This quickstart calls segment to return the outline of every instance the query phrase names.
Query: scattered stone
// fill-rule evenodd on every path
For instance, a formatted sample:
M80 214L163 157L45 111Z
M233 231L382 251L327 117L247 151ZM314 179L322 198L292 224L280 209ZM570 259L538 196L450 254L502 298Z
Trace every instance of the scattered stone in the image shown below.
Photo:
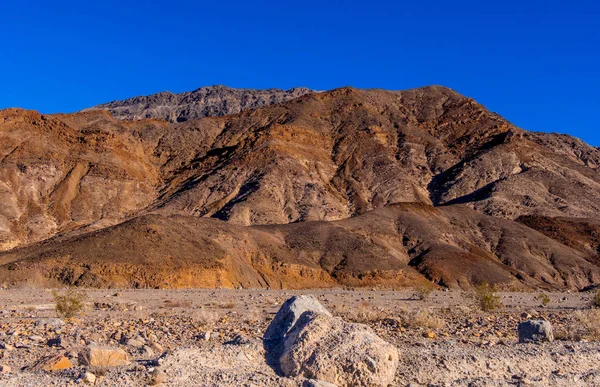
M47 345L51 347L63 347L63 343L61 338L59 337L51 339L50 338L47 342Z
M110 367L127 365L130 363L126 352L121 349L97 346L90 346L78 354L78 358L81 365L89 366Z
M127 339L126 345L131 347L140 348L144 346L145 345L143 341L138 339L129 339L128 341Z
M252 343L252 338L247 336L243 334L238 334L231 340L227 342L224 343L227 345L246 345Z
M0 349L8 351L10 351L14 350L14 346L11 345L3 342L0 342Z
M423 333L423 337L431 339L433 339L437 338L437 336L435 332L431 331L427 331Z
M156 369L155 369L152 374L151 381L151 385L159 385L166 382L167 381L167 377L165 373L160 370Z
M96 375L90 372L86 372L81 376L81 380L83 383L90 384L95 384L97 378Z
M57 327L60 327L65 325L64 321L58 318L41 318L35 321L35 326Z
M206 341L210 341L211 335L211 331L207 331L203 333L202 333L197 337L202 340L202 339Z
M303 381L303 387L338 387L335 384L319 380L310 379Z
M539 342L548 341L550 342L554 340L554 338L551 324L547 321L543 320L530 320L525 322L520 323L518 326L519 343L524 343Z
M66 357L62 355L50 355L42 358L26 369L33 371L37 371L41 370L48 371L56 371L66 369L73 367L72 362Z

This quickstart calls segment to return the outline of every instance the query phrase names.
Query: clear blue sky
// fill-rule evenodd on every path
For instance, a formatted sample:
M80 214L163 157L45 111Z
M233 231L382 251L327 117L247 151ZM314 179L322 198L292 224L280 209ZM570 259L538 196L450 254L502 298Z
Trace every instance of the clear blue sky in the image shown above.
M445 85L474 98L525 129L561 132L577 136L594 145L600 145L600 8L597 1L376 1L248 1L129 1L61 1L0 0L0 107L22 107L48 113L74 111L103 102L167 90L181 92L212 84L256 88L305 86L320 90L349 85L362 88L404 89L433 84Z

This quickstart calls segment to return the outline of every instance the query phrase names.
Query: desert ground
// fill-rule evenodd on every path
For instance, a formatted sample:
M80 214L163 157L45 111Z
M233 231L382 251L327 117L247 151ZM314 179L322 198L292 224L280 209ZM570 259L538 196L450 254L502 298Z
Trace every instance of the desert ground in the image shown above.
M59 320L55 307L54 289L2 289L0 293L0 363L2 370L0 386L64 386L90 383L99 386L133 386L162 384L170 386L303 386L308 381L302 377L288 378L278 374L264 349L262 337L267 327L284 301L294 295L311 294L334 315L348 321L367 324L379 336L396 347L400 356L393 386L600 386L600 312L590 307L594 293L498 293L502 307L483 312L470 293L455 291L434 291L428 294L412 290L338 289L294 291L269 290L87 290L84 310L76 318ZM91 344L123 349L129 360L128 364L112 367L87 366L80 364L80 353ZM531 318L543 319L552 323L556 341L533 344L518 344L517 324Z

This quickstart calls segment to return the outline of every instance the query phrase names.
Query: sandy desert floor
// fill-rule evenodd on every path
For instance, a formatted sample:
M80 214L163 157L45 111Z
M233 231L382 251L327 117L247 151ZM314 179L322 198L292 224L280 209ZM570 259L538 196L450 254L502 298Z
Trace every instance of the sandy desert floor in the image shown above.
M285 300L295 294L312 294L334 314L350 321L368 324L378 335L398 348L400 360L394 386L600 386L600 310L590 308L592 293L548 293L545 306L539 293L499 293L503 307L489 312L480 311L470 294L459 292L433 292L422 300L412 291L353 290L339 289L294 291L252 290L88 290L84 314L65 322L57 318L51 289L5 289L0 292L0 386L63 386L83 384L82 376L87 372L95 374L97 386L139 386L163 383L168 386L302 386L306 379L281 377L269 365L261 338L270 321ZM78 364L78 353L92 343L124 349L132 360L129 365L118 367L88 367ZM552 323L556 340L552 343L518 344L517 324L531 317L545 319ZM53 371L27 369L37 361L51 355L63 355L73 364L69 368Z

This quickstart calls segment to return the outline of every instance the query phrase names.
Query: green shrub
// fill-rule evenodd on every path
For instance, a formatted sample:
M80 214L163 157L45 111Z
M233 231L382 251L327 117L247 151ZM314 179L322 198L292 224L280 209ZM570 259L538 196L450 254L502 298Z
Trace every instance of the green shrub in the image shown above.
M500 308L502 305L500 298L496 293L495 288L486 282L484 282L475 288L475 299L480 309L484 311L488 311Z
M61 293L55 291L53 293L55 308L59 317L67 319L70 319L80 314L83 310L85 306L85 301L87 298L87 294L82 291L69 288L65 292Z
M546 305L550 304L551 300L548 295L544 293L539 293L535 298L535 300L541 301L541 302L543 306L548 306Z

